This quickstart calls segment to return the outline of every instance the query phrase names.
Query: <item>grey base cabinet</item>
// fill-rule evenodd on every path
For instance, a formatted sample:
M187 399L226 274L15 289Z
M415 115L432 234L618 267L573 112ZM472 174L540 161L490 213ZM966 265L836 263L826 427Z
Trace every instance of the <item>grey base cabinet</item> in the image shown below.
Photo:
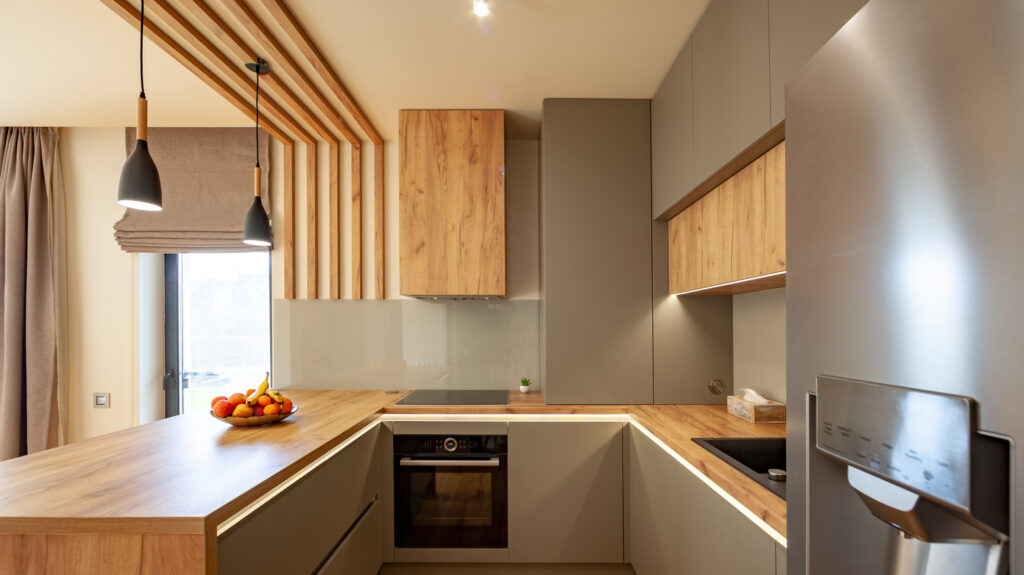
M372 541L372 545L361 547L360 552L380 567L382 538L379 518L366 522L366 514L372 512L380 495L381 482L378 443L379 426L358 439L317 468L262 506L218 538L217 558L218 573L227 574L237 573L279 575L283 573L314 573L347 537L351 538L359 530L354 526L363 518L360 536ZM375 528L377 533L370 537L364 534ZM356 575L363 571L340 571Z
M381 506L378 501L374 501L357 523L352 528L332 554L328 558L322 568L318 571L316 575L376 575L382 566L380 548L382 544L382 527Z
M629 534L631 563L637 575L785 575L785 551L769 536L644 434L633 428L629 432Z
M509 556L513 563L620 563L624 562L623 547L623 422L528 422L512 421L509 425L509 459L508 490L509 514Z
M679 463L644 434L631 429L629 447L629 518L631 562L637 575L658 575L678 573L677 540L678 527L677 490L677 474L681 472Z
M689 471L680 466L678 475L678 558L680 575L776 575L775 541Z

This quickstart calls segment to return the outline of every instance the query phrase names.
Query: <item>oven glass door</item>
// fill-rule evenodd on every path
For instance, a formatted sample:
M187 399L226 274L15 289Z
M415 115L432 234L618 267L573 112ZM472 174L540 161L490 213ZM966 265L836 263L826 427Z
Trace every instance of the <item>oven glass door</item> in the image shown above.
M436 548L507 548L507 472L505 454L477 458L444 460L407 457L396 457L396 492L395 520L396 547Z

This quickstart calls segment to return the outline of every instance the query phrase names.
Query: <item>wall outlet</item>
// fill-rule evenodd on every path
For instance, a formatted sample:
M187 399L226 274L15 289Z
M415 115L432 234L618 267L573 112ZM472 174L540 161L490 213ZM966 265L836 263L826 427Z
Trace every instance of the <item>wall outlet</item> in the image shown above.
M103 393L93 393L93 408L110 408L110 392L105 392Z

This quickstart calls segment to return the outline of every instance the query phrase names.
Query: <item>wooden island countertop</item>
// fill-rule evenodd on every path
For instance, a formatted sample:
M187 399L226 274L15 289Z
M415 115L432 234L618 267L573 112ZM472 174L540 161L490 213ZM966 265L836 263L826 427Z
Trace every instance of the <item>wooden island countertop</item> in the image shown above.
M163 567L181 565L180 572L201 572L187 566L205 563L209 573L220 524L380 417L451 414L509 415L554 414L578 415L623 414L646 429L668 449L779 534L786 534L786 502L691 441L695 437L784 437L784 424L750 424L727 414L724 405L565 406L544 404L540 393L511 393L509 406L493 407L458 406L448 407L394 406L407 392L285 390L299 408L297 413L280 424L256 428L234 428L201 412L182 415L0 463L0 567L42 565L59 571L61 558L38 556L54 538L80 536L84 546L117 548L127 562L145 563L142 556L159 556ZM79 548L63 559L72 561L84 551Z

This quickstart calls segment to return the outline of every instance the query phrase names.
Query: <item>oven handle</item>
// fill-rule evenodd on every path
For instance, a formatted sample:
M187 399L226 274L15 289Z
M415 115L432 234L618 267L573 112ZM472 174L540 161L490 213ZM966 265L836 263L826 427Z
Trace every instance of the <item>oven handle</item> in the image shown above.
M400 467L500 467L500 459L496 457L485 459L415 459L407 457L402 457L399 462Z

